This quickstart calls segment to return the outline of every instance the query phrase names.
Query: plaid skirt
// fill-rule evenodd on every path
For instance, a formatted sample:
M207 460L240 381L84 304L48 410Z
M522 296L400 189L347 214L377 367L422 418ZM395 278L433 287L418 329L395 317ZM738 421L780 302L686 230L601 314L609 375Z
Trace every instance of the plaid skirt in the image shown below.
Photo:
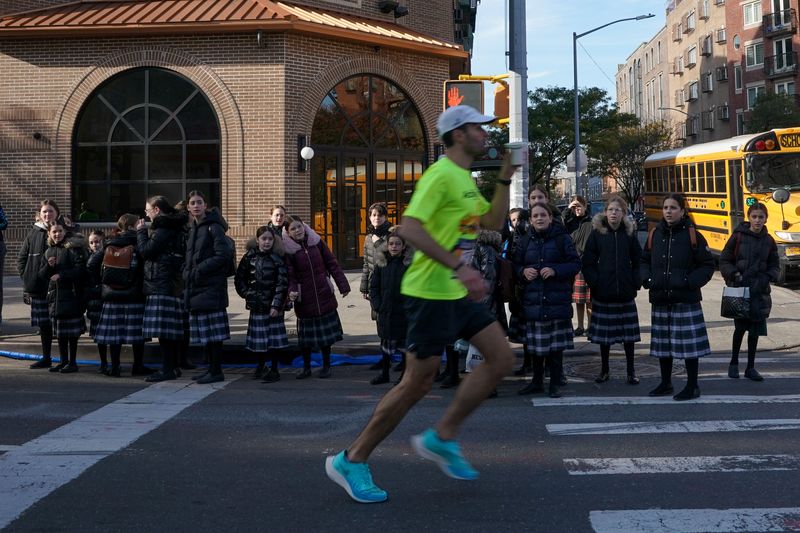
M611 345L617 343L637 342L641 340L638 317L638 312L635 301L623 303L606 303L593 301L591 318L587 336L591 343Z
M53 336L56 338L77 338L86 332L85 320L83 316L75 318L64 318L60 319L56 318L50 318L53 325Z
M701 303L680 303L668 305L652 305L652 311L651 340L650 355L656 357L672 357L681 359L702 357L710 353L710 349Z
M248 326L245 344L245 349L255 352L265 352L271 349L285 348L289 346L283 313L275 317L270 317L269 313L259 312L251 312L249 317Z
M146 338L158 338L172 340L182 340L184 336L184 330L188 320L188 316L183 307L181 299L166 295L151 295L146 298L144 314L143 333Z
M51 322L47 300L44 298L39 298L31 297L31 326L41 326L50 324Z
M573 331L572 322L569 318L559 320L537 321L527 321L520 324L524 333L524 343L529 351L538 355L546 355L550 352L561 351L574 348L573 339Z
M320 348L330 346L343 339L343 331L338 312L335 310L319 317L307 318L297 318L298 343L301 347L310 348Z
M90 300L87 304L86 316L89 321L89 333L90 337L94 338L96 334L100 319L102 308L102 300Z
M134 344L146 342L143 335L144 303L103 302L101 314L94 339L97 344Z
M406 349L405 340L380 339L380 345L381 353L384 355L392 356L397 353L405 353Z
M213 342L221 342L230 339L230 333L228 316L225 309L217 311L192 313L189 316L190 340L190 344L195 345L206 345Z
M578 304L583 304L590 301L590 290L584 279L583 275L580 271L574 278L572 297L572 302Z

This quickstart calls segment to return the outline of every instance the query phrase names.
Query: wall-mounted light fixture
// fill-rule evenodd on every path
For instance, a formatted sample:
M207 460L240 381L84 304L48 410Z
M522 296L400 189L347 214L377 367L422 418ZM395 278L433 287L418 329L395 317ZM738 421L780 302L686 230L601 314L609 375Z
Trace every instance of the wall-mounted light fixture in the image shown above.
M308 161L314 157L314 151L312 147L308 145L308 135L300 134L297 138L298 164L297 168L298 172L305 172L308 167Z
M400 6L398 0L380 0L379 4L379 8L382 13L388 14L393 12L395 19L405 16L409 14L408 8L404 6Z

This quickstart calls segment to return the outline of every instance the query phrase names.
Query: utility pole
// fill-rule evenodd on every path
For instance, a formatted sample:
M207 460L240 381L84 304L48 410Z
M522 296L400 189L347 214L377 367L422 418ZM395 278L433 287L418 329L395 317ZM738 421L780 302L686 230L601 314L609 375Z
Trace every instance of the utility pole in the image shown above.
M526 19L526 11L525 0L509 0L509 67L510 71L509 88L509 141L528 144L527 80ZM527 208L529 172L529 165L527 151L522 167L516 171L512 179L510 194L510 208L519 207Z

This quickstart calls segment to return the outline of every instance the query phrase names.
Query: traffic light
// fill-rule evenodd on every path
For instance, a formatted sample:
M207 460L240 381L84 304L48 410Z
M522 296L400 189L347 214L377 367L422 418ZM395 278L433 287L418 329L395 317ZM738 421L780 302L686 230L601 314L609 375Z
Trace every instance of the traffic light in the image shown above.
M509 87L507 83L503 81L499 81L495 84L494 97L494 114L499 120L508 119L509 117Z
M444 82L444 109L460 105L468 105L483 113L483 82L472 80L448 80Z

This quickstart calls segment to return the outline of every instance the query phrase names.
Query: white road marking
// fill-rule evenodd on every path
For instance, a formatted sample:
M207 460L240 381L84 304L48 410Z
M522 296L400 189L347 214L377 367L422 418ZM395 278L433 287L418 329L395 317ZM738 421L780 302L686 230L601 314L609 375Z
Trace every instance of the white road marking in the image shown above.
M794 455L736 455L732 456L659 457L623 458L575 458L563 459L569 475L611 475L644 474L698 473L717 472L740 472L800 470L800 456Z
M31 506L58 488L75 479L87 469L106 457L124 448L172 418L188 407L200 401L239 377L234 375L232 379L208 386L189 384L185 381L168 381L153 385L112 403L11 450L0 456L0 529L4 528Z
M800 372L788 371L764 372L766 371L759 370L759 374L766 379L795 379L800 378ZM701 369L699 375L699 379L702 385L702 380L726 380L737 381L727 376L727 371L720 373L703 373ZM744 372L742 368L740 368L740 373L741 377L737 380L745 382L750 380L744 377Z
M595 396L551 398L538 398L531 400L532 404L537 407L582 406L635 405L670 405L675 406L688 405L684 402L675 402L670 395L659 397L638 396L632 397L610 397ZM800 403L800 394L791 394L789 395L708 395L692 400L689 404L769 404Z
M710 433L727 432L789 430L800 429L800 419L767 419L763 420L747 420L729 421L725 420L711 421L643 422L578 423L574 424L547 424L546 428L551 435L569 436L574 435L600 435L674 433Z
M779 357L759 357L757 354L755 360L756 366L762 363L797 363L800 359L795 356ZM704 357L700 359L701 363L718 363L728 365L730 362L730 357ZM740 370L742 373L746 365L741 363L746 363L746 352L741 358L740 356L739 365Z
M17 445L0 445L0 452L6 452L17 449L21 446Z
M645 533L676 532L690 533L701 532L711 533L732 532L800 531L800 507L790 508L697 509L654 509L640 510L590 511L590 522L594 531L600 533L608 532Z

